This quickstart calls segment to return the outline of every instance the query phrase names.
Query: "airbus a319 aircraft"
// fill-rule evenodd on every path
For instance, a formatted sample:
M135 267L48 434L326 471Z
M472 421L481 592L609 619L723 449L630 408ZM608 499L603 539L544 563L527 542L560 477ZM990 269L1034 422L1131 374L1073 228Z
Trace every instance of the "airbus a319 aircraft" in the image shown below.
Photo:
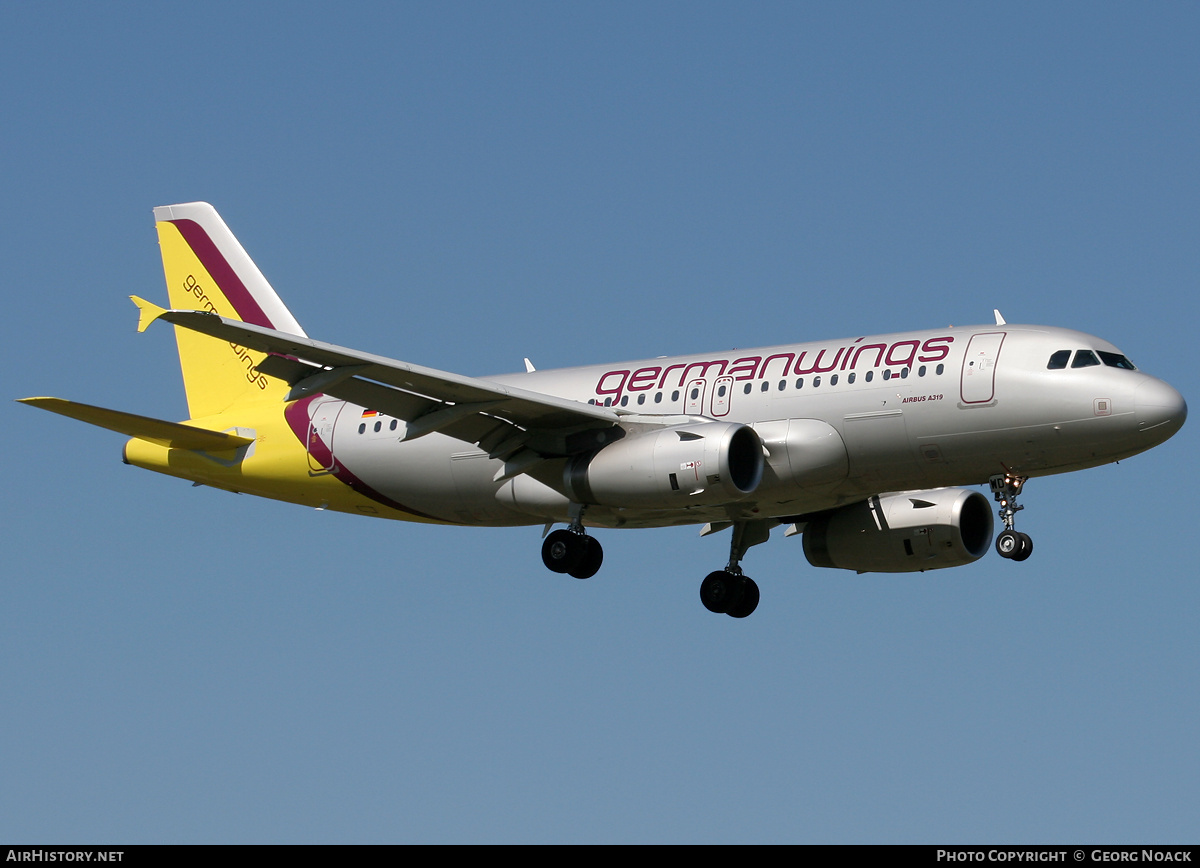
M1178 390L1138 369L1112 343L1071 329L1007 324L997 311L994 325L881 335L543 371L475 379L311 340L211 205L193 202L154 209L171 309L135 297L141 331L159 319L174 324L190 419L175 423L53 398L26 398L23 402L125 434L124 462L208 486L354 514L421 522L489 526L544 525L542 559L550 570L583 579L599 571L603 549L589 528L645 528L701 523L703 534L731 529L729 562L703 579L699 593L706 609L741 619L756 609L760 589L739 567L748 550L782 525L786 536L802 533L804 554L811 565L865 572L914 572L969 564L986 554L995 530L990 503L974 486L989 484L1003 525L995 544L1000 556L1021 562L1033 551L1031 538L1014 527L1026 479L1114 462L1163 443L1183 426L1188 408Z

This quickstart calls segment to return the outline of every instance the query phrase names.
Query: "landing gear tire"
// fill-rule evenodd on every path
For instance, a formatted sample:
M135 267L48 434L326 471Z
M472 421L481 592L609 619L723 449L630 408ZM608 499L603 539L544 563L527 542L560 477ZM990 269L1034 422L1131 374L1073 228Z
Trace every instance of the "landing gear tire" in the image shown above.
M1016 561L1025 561L1033 552L1033 542L1029 535L1015 530L1005 530L998 535L996 541L996 550L1002 557Z
M1033 548L1033 542L1029 535L1022 532L1017 532L1017 535L1020 537L1021 545L1018 551L1010 556L1014 561L1024 561L1032 554Z
M1021 538L1022 534L1012 530L1004 530L997 536L995 546L998 553L1001 557L1008 559L1015 559L1021 552L1023 545ZM1031 549L1032 545L1031 542L1029 548Z
M709 574L701 584L700 592L701 600L706 609L717 614L726 614L735 618L743 618L749 616L757 607L760 597L759 589L756 583L747 577L727 571L717 571Z
M747 577L741 577L744 584L742 601L736 608L732 607L725 613L734 618L744 618L753 613L759 603L760 595L758 586L753 580Z
M743 587L740 581L741 577L726 571L716 571L711 573L705 578L700 587L700 595L703 605L711 612L722 614L727 612L741 603L743 599Z
M603 552L601 544L594 537L574 535L582 542L583 554L577 566L565 572L577 579L586 579L595 575L601 567L603 559Z
M555 573L568 573L579 569L587 553L583 540L588 538L564 529L552 531L546 538L542 547L542 558L546 567Z

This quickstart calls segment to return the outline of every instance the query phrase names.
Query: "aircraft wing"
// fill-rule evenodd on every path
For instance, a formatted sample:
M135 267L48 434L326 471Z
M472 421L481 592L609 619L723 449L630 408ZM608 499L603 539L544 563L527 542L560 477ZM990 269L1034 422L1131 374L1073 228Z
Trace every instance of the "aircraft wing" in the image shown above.
M198 311L166 310L133 296L142 312L139 331L158 319L269 355L257 368L267 375L281 378L292 386L288 401L320 392L392 415L411 423L407 440L436 430L474 443L501 419L526 430L573 432L615 427L619 417L612 409L378 356ZM566 453L577 451L569 447L552 450Z

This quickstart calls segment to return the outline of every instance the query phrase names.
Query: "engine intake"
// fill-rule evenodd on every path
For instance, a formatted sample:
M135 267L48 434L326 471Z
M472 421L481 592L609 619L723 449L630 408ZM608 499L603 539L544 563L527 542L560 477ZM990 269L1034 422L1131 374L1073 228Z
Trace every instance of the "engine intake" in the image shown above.
M764 460L762 443L754 430L746 425L714 421L690 423L629 435L588 455L577 457L568 462L564 472L564 484L572 499L580 503L625 507L670 508L693 505L711 505L740 500L755 492L763 476Z
M990 503L980 492L966 489L948 488L872 497L865 501L828 512L808 522L803 534L805 556L813 566L854 570L858 572L910 572L958 566L976 561L988 551L994 529Z

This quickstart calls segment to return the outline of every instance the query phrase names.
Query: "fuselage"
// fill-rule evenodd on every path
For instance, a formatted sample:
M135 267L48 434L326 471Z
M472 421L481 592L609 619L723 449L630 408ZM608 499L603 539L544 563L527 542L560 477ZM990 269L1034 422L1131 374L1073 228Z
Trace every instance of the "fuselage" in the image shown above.
M751 425L762 439L766 460L763 478L752 495L733 503L655 508L589 506L587 523L598 526L653 526L803 515L849 503L883 492L979 484L1002 472L1028 477L1067 472L1123 459L1165 441L1184 423L1187 404L1172 386L1138 370L1108 341L1072 330L1007 324L904 333L496 376L487 380L615 409L629 433L674 420L720 420ZM406 421L319 394L289 406L287 420L293 436L305 444L310 480L326 474L378 506L380 516L477 525L516 525L566 520L571 500L563 486L567 460L547 461L513 478L499 478L504 462L473 445L437 432L405 443ZM279 468L269 471L271 484L256 486L254 455L240 462L238 489L371 515L370 508L305 489L303 497L273 490Z

